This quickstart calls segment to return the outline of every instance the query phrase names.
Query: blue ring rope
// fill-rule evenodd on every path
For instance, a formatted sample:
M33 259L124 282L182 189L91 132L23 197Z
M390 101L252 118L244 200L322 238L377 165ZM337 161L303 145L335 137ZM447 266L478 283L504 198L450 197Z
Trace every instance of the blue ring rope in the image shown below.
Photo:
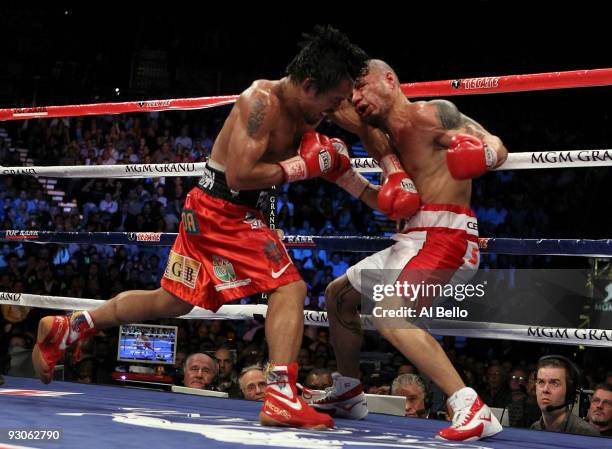
M596 257L612 257L612 239L593 240L583 239L530 239L508 238L480 238L480 248L483 253L522 255L558 255ZM171 246L176 238L177 233L127 232L67 232L3 230L0 234L0 241L9 242L102 244L121 245L134 244L146 246ZM385 237L351 236L285 236L284 242L287 248L320 249L335 251L358 252L377 252L390 246L395 242L391 238Z

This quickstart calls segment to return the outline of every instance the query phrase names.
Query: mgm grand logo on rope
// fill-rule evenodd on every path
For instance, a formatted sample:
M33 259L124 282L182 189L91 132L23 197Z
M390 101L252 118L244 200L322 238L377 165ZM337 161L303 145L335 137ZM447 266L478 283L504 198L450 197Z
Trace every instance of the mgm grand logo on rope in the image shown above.
M561 152L558 151L548 152L533 153L531 157L531 163L547 163L580 162L612 162L612 151L608 150L586 150L584 151L575 151L571 152L567 151Z
M562 339L569 340L573 339L595 341L612 341L612 330L600 329L579 329L557 328L529 327L527 330L527 335L531 337Z
M3 169L2 172L3 175L21 174L28 175L36 175L37 173L35 169L31 168L13 168L9 169Z
M1 292L0 295L0 301L20 302L22 295L21 293L13 293Z
M137 164L125 166L125 173L175 173L196 172L196 165L193 163L175 163L171 164L151 164L141 165Z

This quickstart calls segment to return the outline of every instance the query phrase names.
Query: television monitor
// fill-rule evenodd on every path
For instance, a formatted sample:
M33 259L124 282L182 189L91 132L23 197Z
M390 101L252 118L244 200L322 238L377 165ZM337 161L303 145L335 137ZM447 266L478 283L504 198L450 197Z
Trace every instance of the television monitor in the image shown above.
M177 334L178 327L174 326L139 324L128 324L126 325L121 325L119 330L118 353L117 360L125 362L138 363L174 365L176 358Z

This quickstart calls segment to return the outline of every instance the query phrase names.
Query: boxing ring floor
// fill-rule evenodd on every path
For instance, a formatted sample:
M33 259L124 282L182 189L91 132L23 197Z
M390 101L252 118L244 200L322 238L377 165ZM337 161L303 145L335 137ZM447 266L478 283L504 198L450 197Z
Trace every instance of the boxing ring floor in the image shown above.
M508 429L488 440L469 443L447 443L433 438L437 430L445 426L445 422L374 414L362 421L336 419L336 429L325 431L307 431L295 429L261 427L256 419L261 403L189 395L116 386L104 386L57 382L45 386L36 379L9 377L0 389L0 448L75 448L108 449L120 447L137 448L238 448L251 447L306 448L316 449L325 448L483 448L567 448L612 447L612 441L608 439L514 429ZM7 429L21 429L62 430L62 441L9 440Z

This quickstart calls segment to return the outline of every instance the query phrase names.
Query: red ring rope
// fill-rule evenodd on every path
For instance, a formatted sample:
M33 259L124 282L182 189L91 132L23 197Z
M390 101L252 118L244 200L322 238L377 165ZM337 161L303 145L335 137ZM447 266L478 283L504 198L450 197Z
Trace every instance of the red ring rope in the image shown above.
M400 86L407 97L428 97L515 92L601 86L612 85L612 68L581 70L532 74L484 77L412 83L405 83ZM202 97L191 98L91 104L0 109L0 120L22 120L26 119L125 113L176 110L201 109L232 103L237 99L236 95L226 96Z

